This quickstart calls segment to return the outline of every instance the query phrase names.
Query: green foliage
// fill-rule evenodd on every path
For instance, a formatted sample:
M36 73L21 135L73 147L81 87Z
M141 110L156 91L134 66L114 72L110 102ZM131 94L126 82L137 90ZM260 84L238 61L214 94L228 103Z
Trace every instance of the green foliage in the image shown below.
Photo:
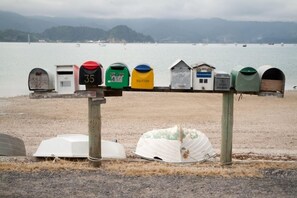
M105 31L99 28L81 27L64 26L54 27L47 29L41 34L35 33L31 33L14 30L7 30L0 32L0 42L28 42L28 37L29 33L31 42L35 42L39 40L44 40L50 42L79 42L96 41L121 42L154 42L152 38L136 32L128 27L123 25L121 26L117 26L108 31Z
M0 42L27 42L28 40L28 34L30 38L31 43L32 42L36 42L37 41L39 37L38 34L34 33L29 33L15 30L7 29L9 30L0 31Z

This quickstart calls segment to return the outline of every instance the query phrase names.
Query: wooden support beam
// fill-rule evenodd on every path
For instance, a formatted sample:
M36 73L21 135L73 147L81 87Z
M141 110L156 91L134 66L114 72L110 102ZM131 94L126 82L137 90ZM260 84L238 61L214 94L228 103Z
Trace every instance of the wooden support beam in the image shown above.
M232 146L233 126L233 115L234 97L234 93L232 92L225 92L227 93L223 93L222 115L221 126L221 133L222 131L221 138L221 150L220 161L222 165L227 165L232 164Z
M106 102L105 98L98 98L92 99L94 98L88 98L88 123L89 143L89 159L92 166L96 167L100 167L101 165L101 157L102 159L101 152L101 104L102 104Z

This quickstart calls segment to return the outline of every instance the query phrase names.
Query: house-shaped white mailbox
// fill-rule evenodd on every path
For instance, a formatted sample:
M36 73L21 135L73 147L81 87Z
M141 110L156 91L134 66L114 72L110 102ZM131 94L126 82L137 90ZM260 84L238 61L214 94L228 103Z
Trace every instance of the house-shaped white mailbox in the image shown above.
M214 73L215 67L212 66L206 63L200 62L202 63L197 63L192 65L192 78L193 90L213 90L214 84Z
M188 65L183 61L183 60L180 59L176 60L170 68L169 68L171 72L171 83L170 85L171 89L191 89L191 76L192 68Z
M57 91L60 94L72 94L77 90L79 90L79 82L78 84L79 76L79 70L78 66L74 65L57 65L56 67Z

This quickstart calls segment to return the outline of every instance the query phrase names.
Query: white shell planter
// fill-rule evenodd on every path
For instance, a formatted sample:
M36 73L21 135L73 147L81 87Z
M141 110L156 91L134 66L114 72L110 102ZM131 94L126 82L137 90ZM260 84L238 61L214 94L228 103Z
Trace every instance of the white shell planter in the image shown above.
M216 155L211 144L209 140L206 135L199 131L194 129L182 129L178 127L173 127L173 128L153 130L145 133L142 135L137 144L135 154L140 156L144 158L155 160L160 160L165 162L180 163L205 161Z

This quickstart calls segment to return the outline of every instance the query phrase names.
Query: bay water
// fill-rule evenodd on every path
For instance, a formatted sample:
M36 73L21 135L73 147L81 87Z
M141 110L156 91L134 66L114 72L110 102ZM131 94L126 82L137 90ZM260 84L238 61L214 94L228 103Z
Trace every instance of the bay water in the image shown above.
M231 72L232 68L239 65L257 68L263 65L270 65L278 68L282 70L286 77L286 90L290 90L297 85L297 45L293 44L280 45L280 44L271 45L263 44L248 44L247 47L242 47L242 44L210 44L206 45L200 44L115 44L82 43L80 44L73 43L0 43L0 97L9 97L29 94L28 83L28 76L30 71L34 68L39 67L47 70L55 75L56 65L75 65L79 66L89 60L100 62L105 69L114 62L122 62L128 65L130 72L136 66L143 63L148 64L154 69L155 79L155 86L169 86L170 82L170 72L169 67L178 59L182 59L189 65L199 62L205 62L215 67L219 71Z

